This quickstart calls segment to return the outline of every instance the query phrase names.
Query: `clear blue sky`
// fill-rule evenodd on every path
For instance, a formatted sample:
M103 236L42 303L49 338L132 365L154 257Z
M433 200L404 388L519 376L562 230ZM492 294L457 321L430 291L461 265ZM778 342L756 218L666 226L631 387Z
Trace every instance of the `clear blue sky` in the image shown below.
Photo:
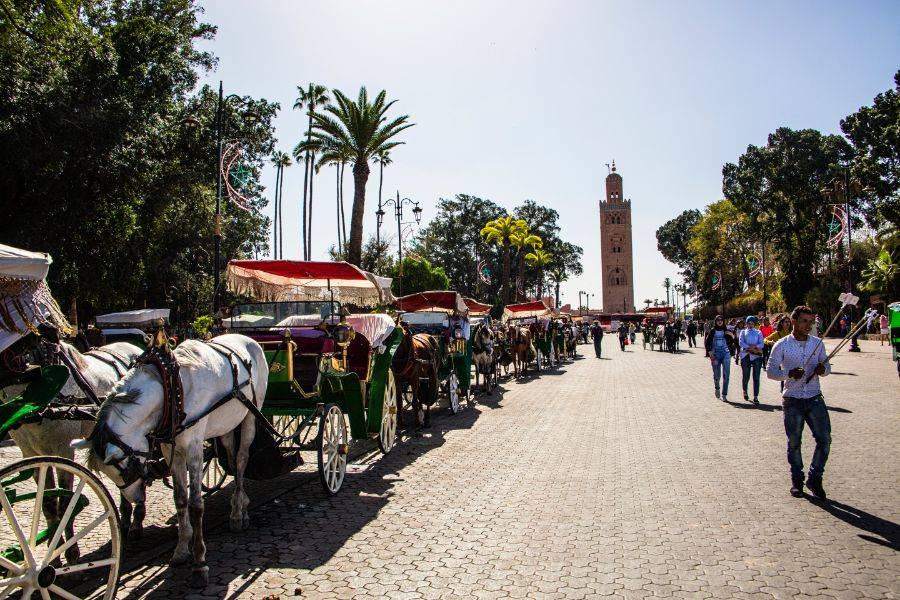
M226 93L249 94L279 102L283 108L276 121L280 149L290 152L306 127L302 113L291 110L298 86L314 81L355 96L361 84L397 99L396 114L407 113L417 125L402 136L407 144L393 151L394 164L385 170L385 190L420 201L429 219L439 198L467 192L511 208L528 197L559 210L563 237L583 247L585 275L565 284L563 301L577 302L577 290L589 290L600 299L598 201L602 196L607 162L615 159L633 208L636 300L666 297L660 281L677 272L656 250L655 229L687 207L701 208L721 197L721 165L735 161L749 144L764 145L767 134L781 126L839 132L839 120L893 85L893 75L900 66L900 2L754 2L430 1L329 2L205 0L206 20L220 27L216 39L207 46L221 59L209 82L225 81ZM334 173L330 169L317 179L313 250L318 258L335 242ZM296 166L285 171L286 258L299 257L299 211L303 169ZM374 230L378 180L374 169L367 192L366 236ZM264 183L274 188L274 170L265 171ZM352 182L348 172L344 194L352 198Z

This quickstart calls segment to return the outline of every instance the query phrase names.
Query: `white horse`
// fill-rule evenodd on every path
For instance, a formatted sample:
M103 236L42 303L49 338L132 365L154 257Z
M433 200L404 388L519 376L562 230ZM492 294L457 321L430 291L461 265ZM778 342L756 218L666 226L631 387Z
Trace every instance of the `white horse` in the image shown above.
M208 581L202 526L204 503L201 488L203 473L203 444L206 439L218 438L227 452L229 465L234 469L234 493L231 500L230 526L233 532L245 529L250 525L247 509L249 500L243 489L243 474L248 462L250 445L255 435L255 417L241 401L234 396L210 412L218 402L230 396L234 389L232 365L236 365L239 393L258 408L262 405L268 383L268 368L261 345L245 336L230 333L216 338L209 344L194 340L186 341L172 352L179 365L179 375L183 390L184 424L193 423L176 436L172 444L161 444L161 450L171 469L178 526L178 540L171 564L184 563L193 555L193 584L206 585ZM160 425L166 401L161 375L157 367L139 363L127 373L101 407L94 432L89 439L76 442L76 447L89 447L91 452L90 466L103 472L119 486L124 496L133 502L144 500L143 476L127 482L124 477L136 460L142 469L151 450L148 438ZM233 432L240 426L240 445L235 453Z
M140 348L130 343L119 342L110 344L83 354L70 344L60 341L59 351L71 365L77 369L86 383L98 398L104 397L127 370L129 364L142 352ZM10 436L26 458L43 455L58 456L74 460L74 450L71 446L71 442L88 434L94 425L93 421L83 420L60 420L46 419L41 422L22 425L10 431ZM68 404L73 399L84 401L88 399L71 374L55 400ZM45 499L43 510L49 526L58 523L66 507L62 498ZM58 486L63 489L72 489L73 474L61 471L56 476ZM120 508L123 515L123 529L128 533L128 523L132 512L130 504L126 504L124 498ZM136 531L140 531L145 508L141 505L135 508ZM76 543L66 551L67 561L72 562L78 559L78 548ZM54 475L52 471L47 473L47 485L54 486ZM66 531L68 536L74 535L72 531Z

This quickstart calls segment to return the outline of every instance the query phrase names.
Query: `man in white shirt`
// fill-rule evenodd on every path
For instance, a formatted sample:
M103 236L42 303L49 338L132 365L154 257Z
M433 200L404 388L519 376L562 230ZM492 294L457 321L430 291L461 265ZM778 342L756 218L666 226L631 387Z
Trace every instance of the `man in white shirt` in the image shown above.
M832 371L821 339L809 334L815 324L815 315L808 306L798 306L793 310L791 317L793 328L791 333L777 342L772 349L766 372L769 379L784 381L783 400L784 428L788 439L787 454L792 479L791 496L803 497L804 469L801 451L801 440L804 424L808 424L816 442L816 446L806 483L811 492L818 498L825 499L826 494L821 481L829 452L831 439L831 429L828 411L821 393L819 378L827 375Z

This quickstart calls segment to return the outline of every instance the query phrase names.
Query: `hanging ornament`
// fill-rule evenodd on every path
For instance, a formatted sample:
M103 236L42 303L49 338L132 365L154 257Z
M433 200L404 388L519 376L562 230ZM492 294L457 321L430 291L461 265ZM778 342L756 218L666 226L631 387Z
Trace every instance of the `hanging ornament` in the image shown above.
M721 273L718 271L713 271L711 277L712 290L718 290L721 286Z
M832 205L832 217L828 227L828 231L829 237L826 243L829 248L834 248L840 245L845 235L847 224L847 215L843 205Z

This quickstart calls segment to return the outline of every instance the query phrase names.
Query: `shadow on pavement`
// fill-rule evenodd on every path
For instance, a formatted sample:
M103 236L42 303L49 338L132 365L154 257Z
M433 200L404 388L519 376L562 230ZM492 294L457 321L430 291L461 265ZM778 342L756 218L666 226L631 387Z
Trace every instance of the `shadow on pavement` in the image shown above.
M762 403L755 405L746 401L724 401L728 404L735 408L744 409L754 409L766 412L782 412L784 408L780 405L775 405ZM832 412L852 414L853 411L840 407L828 405L827 409Z
M859 537L868 541L891 548L896 551L900 551L900 525L876 516L851 506L832 500L823 500L807 495L806 497L810 502L841 520L855 527L876 535L881 538L859 533Z

